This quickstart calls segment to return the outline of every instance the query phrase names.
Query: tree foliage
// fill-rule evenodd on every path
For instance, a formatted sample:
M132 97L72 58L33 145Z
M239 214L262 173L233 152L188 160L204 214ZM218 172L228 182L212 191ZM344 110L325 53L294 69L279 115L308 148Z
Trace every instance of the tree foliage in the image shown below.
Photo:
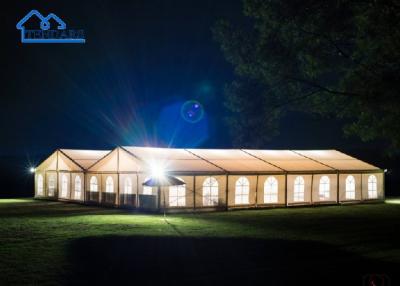
M299 111L346 118L345 133L357 135L363 140L385 140L393 151L400 147L400 111L399 107L400 75L400 4L396 0L384 1L355 1L341 0L331 1L309 0L245 0L243 10L246 20L240 25L221 20L213 29L215 38L219 43L226 58L233 65L237 79L226 88L226 105L231 113L228 121L234 132L235 143L242 145L260 146L278 133L279 119L289 111Z

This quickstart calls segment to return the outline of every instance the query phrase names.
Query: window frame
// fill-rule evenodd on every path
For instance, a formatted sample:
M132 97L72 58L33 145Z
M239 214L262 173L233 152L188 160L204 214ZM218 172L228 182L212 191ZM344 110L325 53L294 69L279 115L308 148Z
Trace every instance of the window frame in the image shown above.
M330 198L330 178L326 175L324 175L320 178L319 183L319 200L323 201L325 200L329 200ZM325 181L322 180L326 179L325 180Z
M185 207L186 205L186 184L182 184L184 185L173 186L169 186L168 199L168 205L171 207ZM183 181L181 178L177 178L179 179Z
M303 177L304 176L297 176L294 181L293 198L293 202L305 202L305 181Z
M235 185L235 205L248 205L249 203L250 189L250 183L247 177L243 176L241 176L236 180Z
M202 186L202 190L203 206L216 206L218 205L219 195L219 185L217 180L215 177L209 176L203 182Z
M62 174L61 179L61 197L63 198L67 198L68 196L68 179L66 174Z
M133 185L131 177L126 177L124 180L124 194L129 194L129 195L133 194Z
M279 185L278 180L273 176L268 176L264 182L264 202L265 204L278 203L278 199Z
M108 176L106 179L106 188L105 192L108 193L114 193L114 181L112 177L113 176Z
M367 180L368 188L368 198L371 199L377 199L378 197L378 192L377 177L373 174L372 174L368 176L368 182Z
M82 189L82 181L80 177L80 175L76 175L74 183L74 198L76 199L78 199L76 198L81 199ZM79 192L79 197L78 195ZM77 187L78 185L78 189Z
M356 188L355 179L353 175L349 175L346 177L345 184L345 198L348 200L355 200L355 199Z
M96 192L100 191L98 189L98 181L97 176L93 175L94 176L91 176L89 184L90 184L90 188L89 191L92 192Z
M44 181L43 176L42 174L38 174L37 179L37 195L39 196L43 196L44 192Z

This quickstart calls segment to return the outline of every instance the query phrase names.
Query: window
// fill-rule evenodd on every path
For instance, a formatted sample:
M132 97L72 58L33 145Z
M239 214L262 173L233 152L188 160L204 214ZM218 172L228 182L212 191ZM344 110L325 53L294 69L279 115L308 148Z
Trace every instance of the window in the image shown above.
M330 180L328 176L322 176L320 180L319 187L319 199L322 200L329 200L330 194Z
M43 177L40 173L37 178L37 195L42 196L43 194Z
M143 186L143 195L152 195L152 187L148 186ZM147 181L151 178L147 177L144 181L146 182Z
M277 203L278 201L278 182L276 178L274 177L268 177L265 182L264 185L264 203Z
M177 186L170 186L169 189L169 206L184 206L186 205L185 196L186 185L181 185Z
M81 188L82 190L81 184L81 180L80 176L76 176L75 179L75 193L74 195L75 199L80 199L81 197Z
M48 195L50 196L54 196L55 190L55 179L54 175L50 175L49 177L48 186Z
M370 175L368 178L368 198L372 199L376 199L377 197L377 179L375 175Z
M90 191L93 192L98 192L98 185L97 178L96 176L92 176L90 180Z
M299 176L295 178L294 185L294 202L303 202L304 200L304 191L305 187L304 184L304 180L302 176Z
M126 177L128 178L125 178L124 185L124 194L132 194L132 181L130 177Z
M218 184L217 180L213 177L209 177L204 180L203 185L203 205L206 206L213 206L218 205Z
M61 197L66 198L67 198L68 194L68 179L66 175L64 174L62 175L61 184Z
M348 175L346 179L346 187L345 191L346 191L345 195L346 199L355 199L355 180L353 176L352 175Z
M235 204L248 204L249 202L249 182L247 178L245 177L241 177L236 181L235 188Z
M114 191L114 187L113 180L111 176L108 176L106 180L106 192L109 193L113 193Z

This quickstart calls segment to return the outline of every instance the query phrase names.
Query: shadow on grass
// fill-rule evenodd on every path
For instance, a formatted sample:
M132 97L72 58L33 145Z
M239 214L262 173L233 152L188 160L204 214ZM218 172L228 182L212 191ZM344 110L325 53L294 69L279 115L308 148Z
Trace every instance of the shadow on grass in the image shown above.
M391 275L395 269L393 265L365 259L350 253L341 251L331 246L312 242L279 240L270 240L235 238L205 238L171 237L104 236L82 238L71 242L68 247L69 263L72 268L67 270L67 275L64 280L70 285L105 285L214 285L218 284L227 285L362 285L363 276L368 273L384 273Z

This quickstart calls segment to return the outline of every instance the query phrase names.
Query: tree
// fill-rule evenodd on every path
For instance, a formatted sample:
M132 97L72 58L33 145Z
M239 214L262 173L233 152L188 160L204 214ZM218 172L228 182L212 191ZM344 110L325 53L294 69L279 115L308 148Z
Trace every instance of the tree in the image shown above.
M244 0L244 11L246 19L242 25L235 26L227 21L222 20L217 23L213 30L215 38L219 43L226 58L233 66L238 78L226 88L226 105L231 114L227 120L234 130L243 131L247 130L246 137L234 136L235 143L242 145L261 146L279 131L279 119L289 111L299 111L341 118L346 118L345 133L357 135L363 140L385 140L392 152L400 147L400 100L398 94L400 90L400 32L398 24L400 19L400 6L397 1L357 1L341 0L331 1L309 0Z

